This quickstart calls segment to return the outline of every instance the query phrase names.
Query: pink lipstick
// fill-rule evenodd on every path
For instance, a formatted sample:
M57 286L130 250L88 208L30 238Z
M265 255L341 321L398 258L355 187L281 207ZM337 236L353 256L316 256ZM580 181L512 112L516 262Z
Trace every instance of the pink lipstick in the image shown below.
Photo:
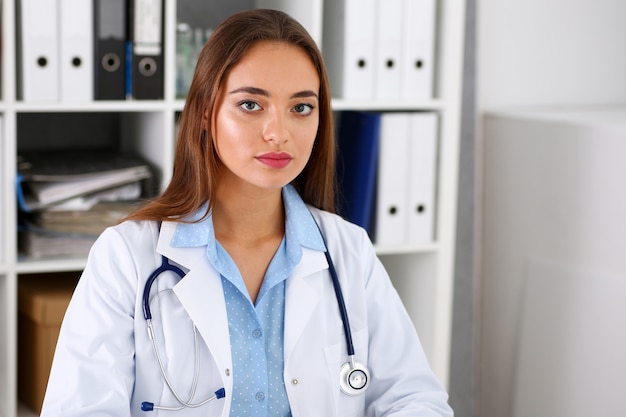
M270 152L258 156L255 158L262 163L270 167L279 169L287 166L291 161L292 157L289 153L285 152Z

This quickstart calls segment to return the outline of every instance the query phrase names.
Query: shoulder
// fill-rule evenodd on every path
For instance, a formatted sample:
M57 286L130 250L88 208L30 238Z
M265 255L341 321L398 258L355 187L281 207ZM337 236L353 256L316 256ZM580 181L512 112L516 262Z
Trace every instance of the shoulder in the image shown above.
M361 227L346 220L337 214L326 211L311 206L307 206L318 224L323 231L327 230L341 232L342 234L346 234L353 237L362 238L364 234L366 237L367 235L366 231Z
M159 229L158 222L154 221L140 220L142 221L129 220L108 228L101 234L92 247L92 251L120 254L126 252L137 255L143 250L147 250L154 251L158 239Z
M161 222L149 220L127 220L109 228L110 229L115 231L121 235L129 238L143 236L147 234L152 234L158 231Z
M136 285L147 278L150 274L159 264L160 256L156 251L156 246L158 239L158 223L153 221L138 221L130 220L108 228L100 235L91 248L87 260L81 281L87 282L98 287L107 288L126 285L128 294L135 294ZM129 302L134 301L129 298Z
M363 228L344 219L340 216L329 212L312 207L309 208L319 226L329 250L333 256L338 255L352 257L374 256L374 249L371 241L367 233Z

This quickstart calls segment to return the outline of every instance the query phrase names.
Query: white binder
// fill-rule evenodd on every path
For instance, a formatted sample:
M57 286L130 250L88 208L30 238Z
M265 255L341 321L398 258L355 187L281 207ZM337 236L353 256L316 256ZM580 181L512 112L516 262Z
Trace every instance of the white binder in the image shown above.
M57 0L20 0L18 4L20 17L19 22L19 46L18 97L25 101L54 101L59 99L58 35L57 32L58 24L57 11Z
M437 155L438 119L437 114L432 112L422 113L417 112L410 115L410 135L407 154L409 159L408 204L408 229L407 244L422 244L431 243L434 239L435 206Z
M310 0L304 1L282 0L256 0L255 5L260 8L267 8L279 10L287 13L301 23L316 42L318 47L322 48L322 30L321 21L322 23L323 0Z
M61 101L91 101L94 97L94 29L93 1L79 0L58 0L59 8L59 69L60 97Z
M408 199L407 195L408 161L407 150L409 134L409 113L383 113L381 120L378 169L377 176L377 189L375 227L375 244L380 245L401 245L406 243L407 217L407 211Z
M402 37L403 33L402 20L402 9L404 0L376 0L376 14L377 18L375 51L374 56L374 69L375 99L388 100L396 100L400 98L401 94L401 83L400 70L402 50Z
M402 98L408 100L431 99L433 94L434 66L434 53L436 26L436 0L403 0L404 4L403 11L403 39L401 67Z
M333 95L348 100L368 100L374 98L374 73L373 69L375 36L376 10L376 0L335 0L324 3L323 36L323 51L328 70Z

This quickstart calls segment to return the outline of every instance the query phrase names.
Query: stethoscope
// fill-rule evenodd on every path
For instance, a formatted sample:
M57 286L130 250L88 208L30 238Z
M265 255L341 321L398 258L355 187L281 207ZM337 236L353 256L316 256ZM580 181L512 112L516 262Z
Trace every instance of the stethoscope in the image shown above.
M143 312L147 325L148 335L153 347L153 351L163 378L168 388L180 405L176 407L157 405L151 402L143 402L141 407L142 411L162 410L169 411L177 411L187 408L196 408L204 405L213 400L225 397L225 389L220 387L214 394L199 402L193 402L199 376L199 346L197 338L197 330L194 325L194 349L195 353L194 376L190 393L189 399L184 400L173 387L165 371L159 352L152 323L152 317L150 307L150 293L152 285L159 275L166 271L174 272L182 279L186 275L182 269L170 263L168 258L162 255L162 263L149 277L145 285L143 295ZM324 253L328 264L342 322L346 341L348 360L340 369L339 382L341 391L347 395L354 396L361 394L369 387L370 375L366 366L355 361L355 353L347 311L337 272L320 229L325 248Z

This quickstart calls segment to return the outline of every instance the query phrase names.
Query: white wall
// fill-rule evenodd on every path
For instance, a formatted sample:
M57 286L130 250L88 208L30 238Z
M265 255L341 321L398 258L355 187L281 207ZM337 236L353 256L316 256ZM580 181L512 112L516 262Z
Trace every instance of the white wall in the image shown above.
M478 105L483 108L526 105L583 104L622 102L626 99L626 37L626 0L481 0L478 5Z
M481 156L484 152L482 136L482 117L486 111L513 107L590 105L620 103L626 103L626 0L479 0L477 19L477 81L476 94L478 118L477 151L477 211L481 211L483 177ZM513 390L514 332L518 317L516 308L520 294L521 278L518 272L496 276L488 275L493 253L483 253L484 248L479 245L477 251L479 259L478 284L480 288L480 320L477 415L481 417L510 417ZM489 225L489 219L478 216L477 241L481 241L481 234Z

